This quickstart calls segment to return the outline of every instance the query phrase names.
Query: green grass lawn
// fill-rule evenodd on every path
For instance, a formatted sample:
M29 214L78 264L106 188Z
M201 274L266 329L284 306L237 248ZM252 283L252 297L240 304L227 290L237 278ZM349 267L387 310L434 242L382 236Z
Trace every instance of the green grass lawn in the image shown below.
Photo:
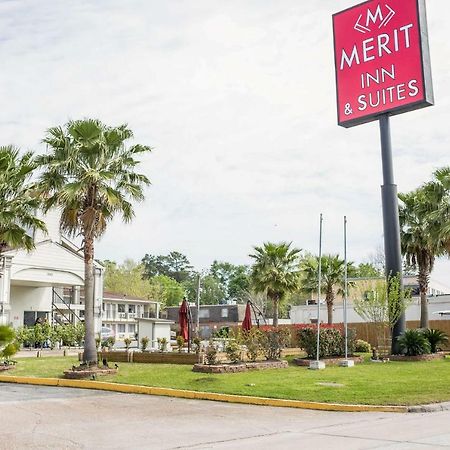
M142 364L119 363L119 372L116 376L101 377L102 381L213 392L323 402L393 405L407 405L422 404L445 401L450 401L450 359L426 362L405 362L373 363L368 361L352 368L328 367L323 371L312 371L303 367L291 366L287 369L269 370L232 374L204 374L192 372L192 367L186 365ZM19 359L16 368L5 375L48 377L61 377L64 370L78 364L76 358L52 358L27 358ZM317 383L335 383L337 386L324 386Z

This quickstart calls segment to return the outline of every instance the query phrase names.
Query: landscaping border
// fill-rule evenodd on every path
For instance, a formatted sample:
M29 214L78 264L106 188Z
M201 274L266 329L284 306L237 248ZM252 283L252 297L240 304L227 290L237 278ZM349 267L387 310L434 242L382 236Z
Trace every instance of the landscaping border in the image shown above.
M278 407L288 407L292 408L316 410L346 412L381 412L404 413L409 412L409 407L405 406L361 405L327 403L259 397L230 394L224 394L196 391L167 388L143 386L87 380L75 380L55 378L44 378L0 375L0 382L61 387L67 387L108 391L125 393L155 395L188 399L207 400L234 403Z

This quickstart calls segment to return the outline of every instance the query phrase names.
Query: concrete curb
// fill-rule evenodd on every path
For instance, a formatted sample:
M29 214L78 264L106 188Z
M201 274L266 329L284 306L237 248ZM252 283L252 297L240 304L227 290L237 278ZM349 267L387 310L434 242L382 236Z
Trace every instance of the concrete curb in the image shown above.
M420 405L412 406L408 407L408 412L413 413L422 413L439 412L446 411L450 410L450 402L444 402L442 403L431 404L425 405Z
M189 399L206 400L254 405L278 407L285 407L315 410L349 412L385 412L404 413L408 412L408 407L404 406L359 405L327 403L312 402L237 395L204 392L166 388L132 385L86 380L77 380L50 378L24 377L18 376L4 376L0 375L0 382L37 385L67 387L110 391L124 393L140 394L164 396Z

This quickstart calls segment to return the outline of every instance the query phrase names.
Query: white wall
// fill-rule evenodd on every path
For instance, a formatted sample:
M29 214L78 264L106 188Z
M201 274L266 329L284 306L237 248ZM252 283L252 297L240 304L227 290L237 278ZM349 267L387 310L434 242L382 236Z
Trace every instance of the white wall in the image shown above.
M11 288L11 313L10 318L14 328L24 325L23 324L24 311L46 311L51 312L52 306L52 287L40 287L18 286L13 285Z

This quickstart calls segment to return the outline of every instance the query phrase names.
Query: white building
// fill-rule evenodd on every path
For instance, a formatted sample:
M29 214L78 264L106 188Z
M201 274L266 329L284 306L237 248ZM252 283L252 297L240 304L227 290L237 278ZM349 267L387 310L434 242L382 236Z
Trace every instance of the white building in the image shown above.
M80 287L84 285L84 262L82 254L76 246L61 234L59 225L60 211L52 210L43 218L47 225L48 233L36 232L35 238L35 248L31 253L24 250L11 250L4 252L0 258L0 324L9 324L16 328L24 325L33 326L38 318L45 318L52 323L76 322L84 317L84 303L80 297ZM101 309L103 293L103 266L96 261L94 271L94 314L96 331L100 331L101 323Z
M428 300L429 320L448 320L449 316L436 314L440 311L450 310L450 289L444 285L431 279L429 285L427 296ZM411 290L412 296L412 301L405 314L407 321L415 321L420 320L420 299L417 279L413 276L404 276L403 281L404 287ZM290 319L292 324L303 324L317 322L317 302L309 302L307 305L292 306L290 312ZM344 319L343 304L342 299L338 298L334 301L333 314L333 323L341 323ZM365 322L354 310L350 296L347 311L347 319L349 323ZM327 322L327 307L324 299L321 300L321 322Z
M135 297L105 292L104 295L102 308L103 312L102 317L102 322L103 326L110 328L115 335L116 339L121 340L125 338L135 339L135 336L138 332L138 319L155 319L159 318L160 304L157 302Z

